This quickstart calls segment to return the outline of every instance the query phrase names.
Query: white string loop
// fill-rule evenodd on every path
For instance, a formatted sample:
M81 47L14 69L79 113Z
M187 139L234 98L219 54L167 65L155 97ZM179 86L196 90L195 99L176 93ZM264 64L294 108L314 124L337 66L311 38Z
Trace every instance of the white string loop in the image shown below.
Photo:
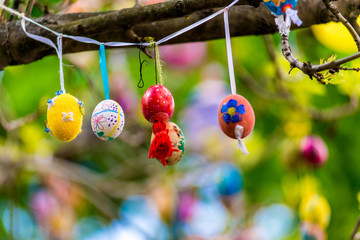
M46 30L51 32L57 36L60 36L72 39L79 42L90 44L95 44L100 46L102 43L96 40L90 38L79 36L73 36L59 33L27 17L23 14L0 3L0 7L11 13L16 15L21 18L38 26ZM223 12L228 10L228 9L236 4L240 0L234 0L233 2L223 9L218 11L211 15L180 30L161 39L156 43L159 45L176 37L214 18L219 15ZM117 42L105 42L104 45L107 46L115 47L136 46L150 46L150 43L139 43ZM43 37L28 33L24 30L25 33L30 37L34 39L47 44L55 48L53 43L52 44ZM25 25L24 23L23 29L25 29Z
M242 140L243 133L244 129L241 125L237 125L235 128L235 136L238 141L237 147L240 149L244 156L248 155L249 153L249 152L246 147L243 141Z
M56 34L57 36L57 46L49 39L38 35L32 34L26 31L26 29L25 16L21 21L21 25L24 32L27 36L33 39L41 42L50 46L54 48L58 56L60 64L59 75L60 73L60 85L61 89L65 94L64 81L63 67L62 58L62 39L63 35L61 34Z
M193 29L206 22L212 19L221 14L229 8L236 4L239 0L235 0L229 5L223 9L220 10L199 21L192 24L172 34L157 41L158 46L159 45L176 37L188 31Z
M302 21L298 16L298 11L290 8L289 7L286 11L286 16L290 18L292 22L298 26L302 25L303 22Z
M290 33L290 26L289 22L285 20L283 15L274 15L276 16L275 19L275 24L277 25L279 32L282 35L286 35L287 37Z
M39 41L48 45L52 47L56 50L56 51L59 56L58 50L55 44L49 39L38 35L32 34L26 31L26 24L25 22L26 18L22 18L21 23L22 28L25 34L29 37L35 40Z
M232 51L231 40L229 24L228 15L228 8L225 8L224 11L224 20L225 34L227 53L228 65L230 81L231 88L231 92L232 94L236 94L236 85L234 71L233 60Z
M60 83L61 89L65 94L64 80L63 65L63 61L62 44L62 34L60 34L57 38L58 54L58 56L60 64L59 75L60 73Z
M284 35L288 36L290 33L291 22L292 22L298 26L299 26L303 23L301 19L298 16L298 11L293 9L288 8L285 13L285 17L284 15L275 15L275 22L279 30L280 35Z

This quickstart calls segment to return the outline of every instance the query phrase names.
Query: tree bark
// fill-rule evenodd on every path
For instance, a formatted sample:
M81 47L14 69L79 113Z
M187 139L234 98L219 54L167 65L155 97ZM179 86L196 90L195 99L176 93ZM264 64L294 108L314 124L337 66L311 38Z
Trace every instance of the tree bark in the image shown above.
M58 32L70 35L89 37L104 42L114 41L121 42L137 42L140 38L150 36L158 40L199 20L230 4L232 0L176 0L168 2L141 7L137 7L116 11L89 13L77 13L57 15L49 15L36 19L36 21ZM27 37L22 30L19 20L0 25L0 43L4 43L0 47L0 69L4 69L6 66L30 63L49 55L54 55L55 51L50 47ZM278 32L274 21L274 17L267 8L263 5L261 0L241 0L229 10L231 36L260 35ZM166 44L213 40L224 37L223 17L221 15L204 24L165 43ZM299 17L305 22L299 28L305 28L313 25L337 20L326 8L321 0L301 0L296 8L299 12ZM341 13L351 22L360 14L360 0L344 0L335 2ZM97 45L85 44L64 38L63 47L63 53L72 53L98 49ZM28 32L46 37L55 40L55 35L28 22L27 27ZM299 27L293 25L293 30Z

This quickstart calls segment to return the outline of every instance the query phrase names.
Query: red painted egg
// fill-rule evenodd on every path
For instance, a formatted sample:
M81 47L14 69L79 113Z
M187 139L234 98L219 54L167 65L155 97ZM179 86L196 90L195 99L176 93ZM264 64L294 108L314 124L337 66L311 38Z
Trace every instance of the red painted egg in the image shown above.
M161 120L166 121L170 119L174 111L174 100L172 95L170 91L165 87L161 85L154 85L147 89L142 98L141 105L142 112L144 116L148 121L153 123L156 120Z
M255 123L255 115L253 109L251 105L247 100L247 99L240 95L236 94L232 94L224 98L219 107L218 112L218 120L220 127L225 134L230 137L236 139L235 134L235 129L237 125L243 126L244 130L242 138L244 138L250 134L254 127Z

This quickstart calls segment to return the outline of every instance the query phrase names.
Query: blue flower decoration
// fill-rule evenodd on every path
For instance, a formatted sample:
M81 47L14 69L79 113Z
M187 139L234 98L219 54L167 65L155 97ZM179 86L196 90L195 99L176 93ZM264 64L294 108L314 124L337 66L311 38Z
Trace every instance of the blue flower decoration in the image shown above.
M240 122L242 120L242 116L240 116L246 113L245 108L243 104L238 105L238 103L236 100L232 99L231 98L228 102L221 107L221 113L225 113L223 116L224 121L228 124L231 122L236 123Z

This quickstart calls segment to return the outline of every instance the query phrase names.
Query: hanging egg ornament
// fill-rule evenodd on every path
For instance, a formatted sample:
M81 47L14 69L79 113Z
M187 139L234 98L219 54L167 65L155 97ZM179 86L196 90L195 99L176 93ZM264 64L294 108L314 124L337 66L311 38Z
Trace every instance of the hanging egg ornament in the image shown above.
M147 89L142 98L141 105L141 109L144 116L149 122L153 123L158 120L166 121L170 119L174 111L174 100L172 95L170 91L165 87L161 85L154 85Z
M174 100L170 91L165 87L161 85L152 85L144 94L142 98L141 105L142 112L144 116L149 122L153 123L152 127L154 136L151 142L149 153L149 158L155 158L161 162L164 166L174 164L179 161L183 154L182 147L185 151L185 139L177 136L177 131L183 135L180 129L175 124L166 122L171 118L174 111ZM173 130L175 125L177 130ZM177 154L176 152L181 152Z
M308 196L301 201L299 208L299 212L300 218L302 221L306 221L310 223L315 224L321 227L322 229L326 229L329 224L330 220L331 211L330 206L326 198L322 196L317 194L313 194Z
M285 14L287 9L293 9L296 7L298 0L264 0L264 3L267 8L273 13L276 15L283 15Z
M122 131L124 127L125 120L124 113L120 105L116 101L110 100L104 100L98 104L93 111L91 119L91 123L92 129L96 136L102 140L107 141L112 140L118 137Z
M166 165L173 165L179 162L183 156L185 151L186 145L186 143L184 135L180 128L174 123L169 121L166 124L166 128L168 131L168 135L172 144L173 151L172 155L166 158ZM155 136L153 133L151 137L151 142L154 140Z
M81 132L82 123L84 112L83 103L71 95L66 93L65 94L62 90L57 92L55 97L47 101L48 106L47 113L46 132L52 134L56 138L62 141L67 142L75 139L77 135Z
M275 20L275 22L278 27L280 34L283 35L288 36L290 32L291 22L292 22L298 26L302 25L302 21L298 16L298 11L294 9L296 7L298 0L263 0L263 1L265 5L273 14L277 16Z
M216 173L216 180L218 192L223 196L234 196L238 194L243 188L244 182L243 184L243 179L241 173L238 168L234 165L226 163L219 166Z
M244 138L250 134L254 127L255 123L255 115L253 109L251 105L247 100L247 99L240 95L236 94L231 94L224 98L219 107L218 112L218 120L220 127L224 133L228 136L232 138L237 139L235 132L236 127L239 126L243 127L243 133L241 138Z
M308 163L316 167L318 167L322 166L327 162L328 156L328 149L324 141L320 137L311 135L303 138L301 142L301 147L300 145L302 155Z
M316 224L310 223L305 221L301 223L300 231L300 235L302 240L325 240L327 239L325 230Z

